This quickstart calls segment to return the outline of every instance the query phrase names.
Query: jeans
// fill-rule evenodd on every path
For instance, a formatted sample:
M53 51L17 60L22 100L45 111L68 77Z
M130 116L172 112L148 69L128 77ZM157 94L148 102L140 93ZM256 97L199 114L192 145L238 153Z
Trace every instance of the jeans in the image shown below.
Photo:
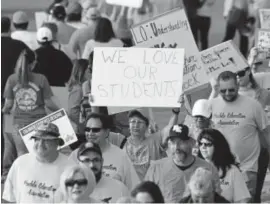
M258 164L257 184L256 188L256 192L254 200L255 203L261 203L261 195L264 182L266 175L269 162L269 153L267 149L263 147L261 147L261 149Z
M209 44L208 43L208 39L211 22L211 18L210 17L202 16L198 16L197 23L197 36L198 34L200 39L201 45L201 50L203 50L207 49Z
M243 57L247 57L248 52L248 48L249 44L248 37L241 34L240 30L238 29L240 28L238 28L233 25L231 25L227 23L226 30L226 32L225 36L223 40L223 42L230 40L232 40L234 37L237 29L239 31L240 37L240 49L241 53L245 56Z

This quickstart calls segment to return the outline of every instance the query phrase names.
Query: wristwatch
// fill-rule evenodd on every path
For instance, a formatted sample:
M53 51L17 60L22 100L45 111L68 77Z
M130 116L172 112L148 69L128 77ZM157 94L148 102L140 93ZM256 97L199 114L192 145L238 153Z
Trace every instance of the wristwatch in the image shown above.
M181 112L180 111L176 111L175 109L172 109L172 112L177 115Z

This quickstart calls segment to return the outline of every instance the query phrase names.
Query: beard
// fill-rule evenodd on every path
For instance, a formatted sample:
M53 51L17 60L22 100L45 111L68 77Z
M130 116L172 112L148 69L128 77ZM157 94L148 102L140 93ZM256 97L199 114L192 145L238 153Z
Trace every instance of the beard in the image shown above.
M98 183L100 180L102 176L102 170L96 173L95 174L96 183ZM94 170L94 172L95 172L95 171Z

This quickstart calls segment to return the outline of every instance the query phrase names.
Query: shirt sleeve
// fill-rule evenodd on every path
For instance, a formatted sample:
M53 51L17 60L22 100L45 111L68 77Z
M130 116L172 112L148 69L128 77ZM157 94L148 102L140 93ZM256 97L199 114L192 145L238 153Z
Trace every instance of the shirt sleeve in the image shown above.
M93 49L92 40L89 40L86 44L82 55L82 59L84 59L88 60L91 52L92 52Z
M262 132L267 127L268 123L268 119L266 114L261 105L262 104L258 104L260 103L256 101L256 104L255 104L253 109L254 113L254 119L257 126L258 130Z
M10 202L17 203L21 202L16 198L16 192L18 191L16 183L16 166L17 162L15 161L11 167L8 173L6 181L4 187L3 195L2 198L7 201Z
M232 179L233 185L233 202L238 202L244 199L251 198L250 194L243 176L241 172L235 167L231 167L235 169L233 169L233 175Z
M11 78L9 77L6 83L4 93L4 98L9 99L14 99L13 87L11 82Z
M50 99L53 95L53 93L48 81L46 77L42 75L41 75L43 79L42 78L43 82L43 98L46 99Z
M225 0L224 3L224 7L223 16L226 17L228 16L231 9L233 5L234 1L235 0Z
M156 165L155 165L152 163L150 163L150 167L149 167L147 172L144 178L145 181L151 181L156 183L155 179L155 175Z

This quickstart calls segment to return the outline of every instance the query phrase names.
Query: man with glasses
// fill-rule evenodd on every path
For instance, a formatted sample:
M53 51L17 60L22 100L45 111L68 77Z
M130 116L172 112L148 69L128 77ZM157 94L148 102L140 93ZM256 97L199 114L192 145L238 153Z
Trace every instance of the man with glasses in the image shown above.
M111 125L111 121L110 121L108 116L102 114L96 113L91 113L86 120L86 124L85 131L86 141L96 143L100 146L103 156L103 176L112 178L116 179L120 181L127 186L130 191L134 187L139 183L139 179L137 174L131 162L126 154L119 148L108 141L108 137L110 132ZM78 163L80 162L77 157L78 149L76 149L70 154L70 159Z
M129 192L126 186L121 182L111 178L103 176L102 174L103 164L104 160L103 159L102 152L98 144L90 142L88 142L81 145L78 150L78 161L79 159L81 165L85 165L86 166L92 170L95 176L97 185L96 186L91 196L92 197L97 200L101 200L102 202L109 203L115 203L119 198L124 197L129 195Z
M40 126L31 138L34 140L33 153L28 153L19 157L13 164L8 174L3 193L3 199L9 202L20 203L54 203L56 196L55 192L59 185L60 176L66 167L72 164L65 155L62 154L57 151L58 147L63 145L64 141L59 137L60 135L58 127L52 123L48 123Z
M168 157L157 161L152 162L145 177L145 180L153 181L159 186L164 197L165 203L178 203L183 197L187 195L186 188L189 181L192 175L198 167L203 167L207 169L211 172L213 176L213 180L214 188L218 194L221 191L220 186L219 176L216 168L211 164L199 158L192 155L193 139L189 135L189 129L186 125L180 124L178 125L174 125L170 130L167 138L168 148Z
M228 141L232 151L240 164L240 168L244 174L249 191L253 198L255 194L258 168L258 160L260 152L260 146L259 135L262 135L268 144L269 148L269 138L267 128L268 124L266 115L261 105L255 100L250 97L238 94L239 86L236 74L229 71L225 71L220 74L217 80L218 84L219 96L211 100L211 104L213 119L216 128L222 132ZM237 73L241 75L245 72Z

